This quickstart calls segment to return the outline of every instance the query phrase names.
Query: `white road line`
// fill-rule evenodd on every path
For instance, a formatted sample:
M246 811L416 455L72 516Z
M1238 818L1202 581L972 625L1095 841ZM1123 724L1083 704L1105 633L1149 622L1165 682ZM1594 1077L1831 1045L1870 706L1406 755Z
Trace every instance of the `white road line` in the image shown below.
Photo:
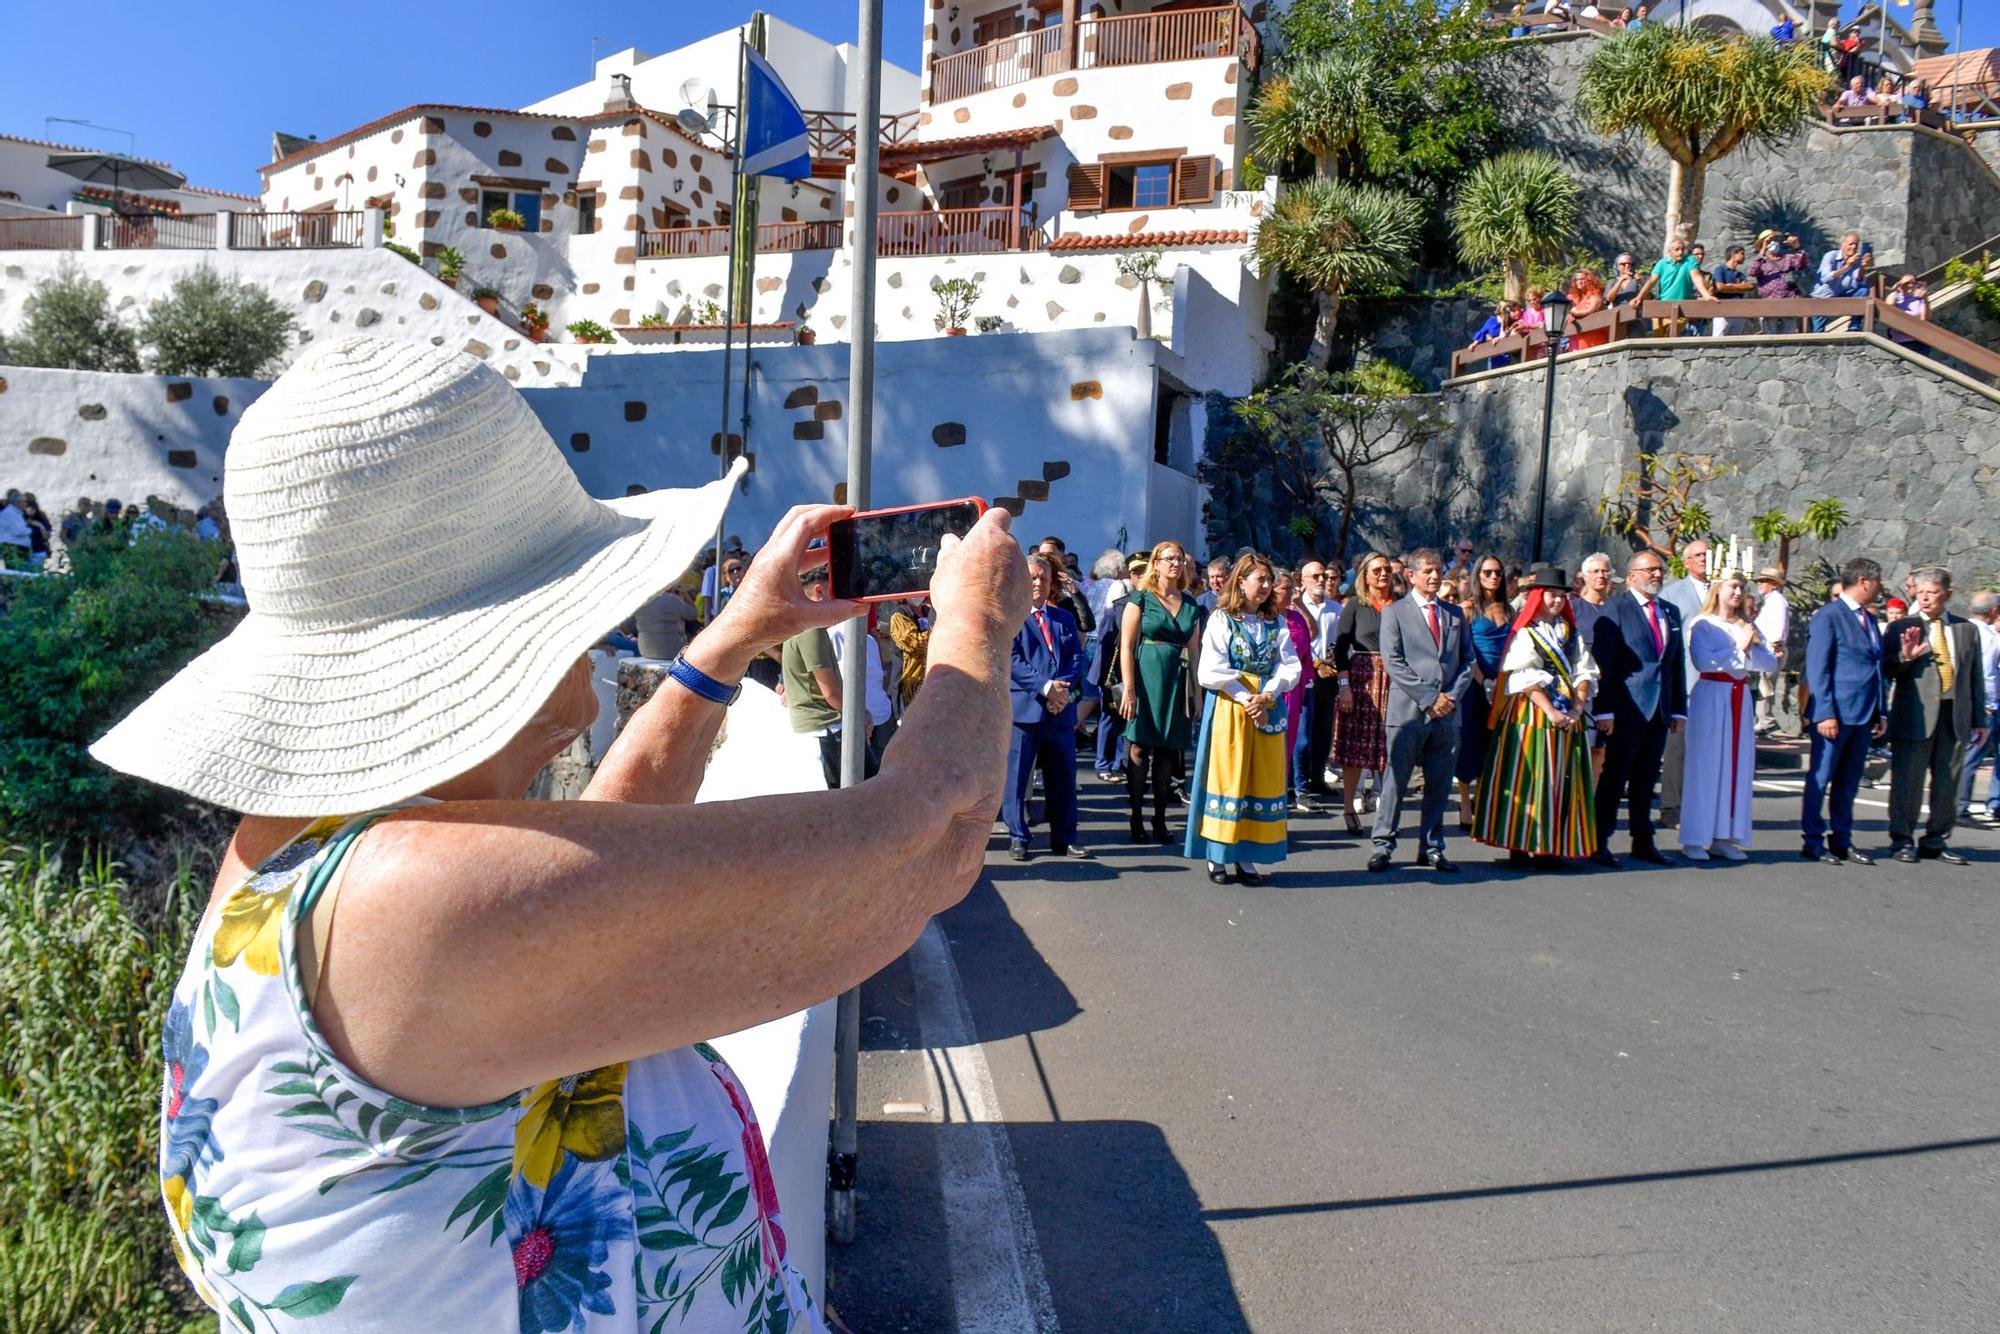
M949 947L936 920L931 921L909 951L918 1014L944 1122L952 1127L939 1136L940 1189L949 1243L951 1277L958 1334L1058 1334L1059 1330L1033 1227L1001 1118L999 1105Z

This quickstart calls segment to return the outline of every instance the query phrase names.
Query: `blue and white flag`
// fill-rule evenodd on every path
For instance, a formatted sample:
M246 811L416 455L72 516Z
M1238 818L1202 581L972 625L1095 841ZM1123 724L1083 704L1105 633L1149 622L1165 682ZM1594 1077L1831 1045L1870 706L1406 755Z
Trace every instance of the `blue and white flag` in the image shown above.
M765 57L752 47L746 47L746 77L743 92L742 158L740 173L755 176L766 175L794 181L809 177L811 170L806 122L799 105Z

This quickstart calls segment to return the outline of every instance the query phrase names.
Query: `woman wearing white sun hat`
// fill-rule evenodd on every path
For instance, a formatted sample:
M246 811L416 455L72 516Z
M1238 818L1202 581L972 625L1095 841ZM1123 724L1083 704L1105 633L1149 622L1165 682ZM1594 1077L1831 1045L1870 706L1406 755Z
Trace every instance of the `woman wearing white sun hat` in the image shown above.
M1025 566L998 510L939 561L927 684L876 779L853 790L746 800L724 814L737 836L720 849L689 806L733 686L757 651L854 608L806 600L795 576L810 540L844 509L801 506L783 518L726 610L684 650L670 684L632 718L580 802L522 802L529 779L589 723L595 708L585 650L683 570L714 533L735 480L602 502L588 498L521 397L492 371L459 354L356 337L312 349L246 413L230 444L225 490L251 610L239 629L172 680L92 748L102 762L244 813L167 1018L160 1179L182 1266L227 1324L264 1331L332 1312L342 1329L821 1329L792 1268L762 1143L740 1083L703 1040L803 1008L855 984L895 958L976 875L1006 768L1006 650L1027 606Z

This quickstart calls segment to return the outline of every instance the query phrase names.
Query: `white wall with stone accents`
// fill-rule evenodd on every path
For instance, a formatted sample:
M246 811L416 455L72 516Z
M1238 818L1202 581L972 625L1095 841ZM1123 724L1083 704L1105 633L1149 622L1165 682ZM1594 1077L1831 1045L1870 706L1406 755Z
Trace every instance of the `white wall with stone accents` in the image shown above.
M484 313L465 296L469 284L455 292L392 251L370 249L252 251L163 250L54 252L44 251L0 251L0 337L16 331L25 317L35 284L62 271L66 265L104 284L120 317L135 325L151 302L167 294L173 282L207 264L231 278L259 286L296 313L299 326L292 350L313 339L355 333L427 342L470 352L521 385L575 384L583 357L580 345L534 344L524 332Z

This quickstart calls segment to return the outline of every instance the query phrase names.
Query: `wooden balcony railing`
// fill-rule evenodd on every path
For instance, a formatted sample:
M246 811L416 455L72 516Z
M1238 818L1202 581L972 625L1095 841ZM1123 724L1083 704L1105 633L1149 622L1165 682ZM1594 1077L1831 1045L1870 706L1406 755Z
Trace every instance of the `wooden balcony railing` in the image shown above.
M364 244L366 227L364 210L324 210L312 212L235 213L230 216L230 248L237 249L358 248Z
M1076 24L1058 24L1001 38L970 50L937 57L932 61L929 99L933 105L1071 70L1197 59L1241 57L1254 72L1261 58L1261 40L1257 28L1240 5L1228 5L1079 20Z
M1955 362L1972 374L2000 382L2000 354L1928 321L1912 318L1889 303L1870 298L1802 299L1777 300L1737 299L1670 302L1649 300L1642 307L1622 306L1584 316L1565 331L1572 350L1579 336L1608 330L1607 338L1592 347L1602 347L1652 336L1656 321L1665 336L1681 336L1688 320L1738 319L1743 321L1790 320L1800 332L1809 331L1808 320L1825 319L1831 332L1868 332L1898 338L1903 345L1935 359ZM1507 356L1532 366L1546 356L1549 339L1538 329L1454 351L1451 360L1452 378L1488 369L1492 358ZM1754 336L1758 330L1749 328L1744 336Z
M0 217L0 250L80 250L84 247L85 227L91 220L83 216L52 216L48 217Z
M115 214L106 218L104 235L108 248L123 250L138 249L214 249L216 240L216 216L212 214L186 214L175 216L144 214Z
M641 231L637 251L637 258L671 258L727 255L729 249L731 229L726 225ZM839 248L842 242L842 223L836 219L765 223L757 227L756 249L760 253L778 253Z
M855 154L857 113L845 111L805 111L809 156L814 159L851 160ZM915 138L919 113L913 110L897 114L883 113L879 119L879 142L884 146L900 144ZM715 131L727 143L734 144L734 105L721 105L718 109Z
M886 211L878 215L878 256L924 256L1039 251L1047 242L1038 229L1032 209L1026 211L1004 206L934 210Z

